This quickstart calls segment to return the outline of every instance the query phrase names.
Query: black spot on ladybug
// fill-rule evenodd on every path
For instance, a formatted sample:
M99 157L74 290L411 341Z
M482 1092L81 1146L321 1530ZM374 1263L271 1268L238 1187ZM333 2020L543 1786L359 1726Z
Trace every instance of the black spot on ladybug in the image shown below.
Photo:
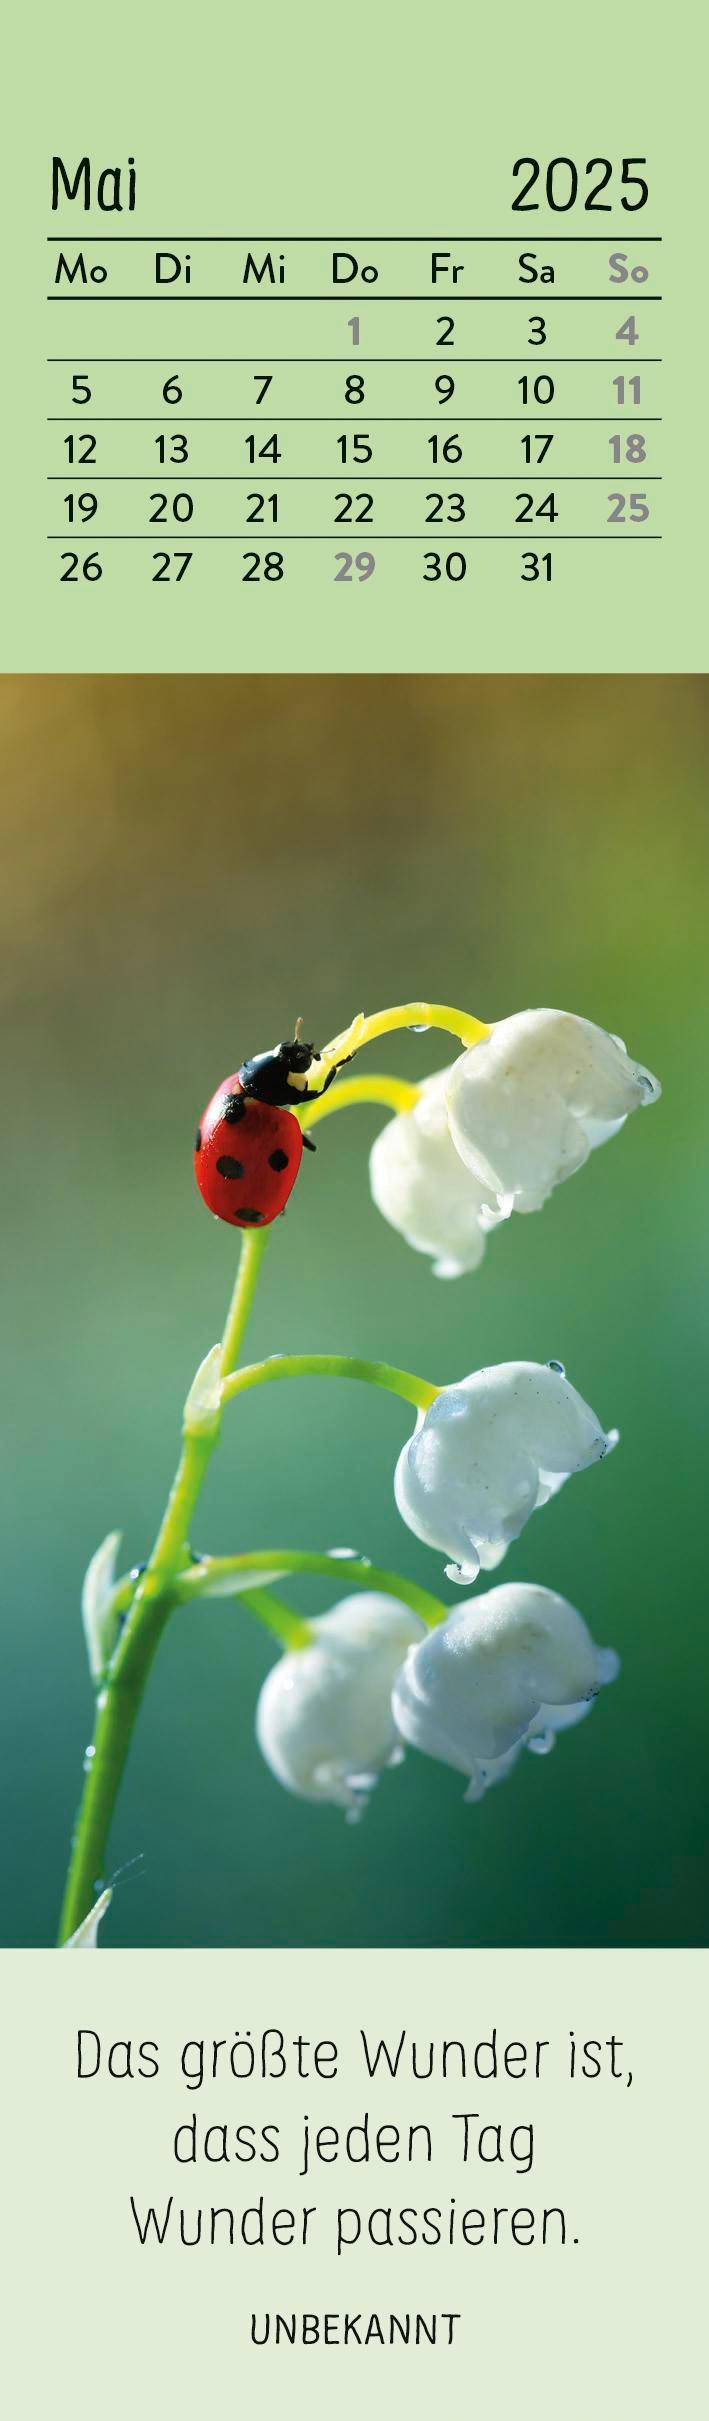
M242 1119L246 1113L247 1103L242 1093L226 1095L221 1108L221 1115L228 1123L235 1123Z
M196 1131L194 1148L196 1152L199 1152L201 1147L201 1128L198 1126Z
M260 1210L251 1208L240 1207L236 1215L240 1223L257 1224L261 1222L263 1215Z
M276 1171L280 1171L287 1167L288 1163L288 1154L279 1147L269 1155L269 1166Z
M228 1155L221 1155L216 1163L217 1174L226 1179L234 1180L243 1178L245 1172L243 1163Z

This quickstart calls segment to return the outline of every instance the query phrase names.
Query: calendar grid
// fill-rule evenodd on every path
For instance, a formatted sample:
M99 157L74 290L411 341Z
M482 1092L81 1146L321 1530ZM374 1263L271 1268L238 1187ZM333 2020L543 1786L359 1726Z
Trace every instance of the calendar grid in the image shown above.
M226 550L240 586L302 586L298 566L310 552L318 580L389 586L399 547L402 580L463 587L482 548L512 560L512 578L549 585L554 561L573 561L573 547L622 542L626 559L636 540L662 538L662 344L656 344L660 234L638 234L632 205L619 232L561 233L521 223L519 232L465 238L162 236L97 231L50 237L50 299L66 305L75 350L48 353L48 485L62 582L99 582L114 551L139 565L149 548L148 579L181 587L180 609L211 549ZM105 300L127 306L127 349L96 350L97 322L72 308ZM161 305L160 350L141 347L134 305ZM201 301L209 315L205 349L195 355L183 307ZM228 347L237 305L245 340Z

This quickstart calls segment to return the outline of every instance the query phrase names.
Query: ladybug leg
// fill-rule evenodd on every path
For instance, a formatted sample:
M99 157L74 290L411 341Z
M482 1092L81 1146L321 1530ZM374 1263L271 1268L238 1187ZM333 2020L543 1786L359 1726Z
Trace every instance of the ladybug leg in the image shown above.
M307 1133L304 1133L302 1138L303 1144L303 1148L311 1152L315 1152L317 1148L316 1144Z

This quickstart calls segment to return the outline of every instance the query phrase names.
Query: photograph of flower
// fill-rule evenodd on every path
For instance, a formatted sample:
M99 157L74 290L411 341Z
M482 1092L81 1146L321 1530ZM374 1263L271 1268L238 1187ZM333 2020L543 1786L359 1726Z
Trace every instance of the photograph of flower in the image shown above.
M93 1945L666 1943L705 1941L708 1860L701 1518L705 1176L700 1098L709 690L692 679L82 679L1 683L10 1134L5 1208L10 1384L6 1396L4 1790L8 1864L3 1941Z

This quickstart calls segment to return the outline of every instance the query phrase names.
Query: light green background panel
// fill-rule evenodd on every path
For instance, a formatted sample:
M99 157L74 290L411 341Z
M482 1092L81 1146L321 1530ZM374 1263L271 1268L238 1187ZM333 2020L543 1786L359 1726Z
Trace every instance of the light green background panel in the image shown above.
M532 1002L570 1007L618 1032L664 1083L662 1103L634 1119L534 1216L512 1218L490 1239L479 1271L444 1285L385 1223L369 1198L367 1156L381 1113L359 1107L324 1123L268 1249L246 1351L332 1351L379 1357L442 1382L508 1358L557 1359L621 1445L530 1521L502 1570L565 1594L622 1660L621 1678L547 1760L529 1757L477 1807L463 1805L461 1775L414 1752L380 1783L362 1824L285 1794L257 1752L253 1712L275 1648L245 1608L215 1601L172 1620L149 1680L112 1833L107 1871L141 1857L115 1894L103 1941L115 1945L693 1945L707 1940L706 1305L706 784L709 684L690 680L276 680L43 680L0 683L5 1137L2 1262L7 1366L0 1465L3 1614L0 1787L5 1858L2 1939L31 1946L51 1942L93 1710L79 1612L81 1577L99 1540L122 1529L122 1569L148 1555L175 1464L181 1408L193 1370L221 1330L236 1263L234 1231L206 1216L191 1171L195 1123L220 1078L305 1016L316 1041L340 1030L356 1010L424 996L499 1018ZM231 1404L192 1535L196 1550L348 1546L446 1596L441 1560L405 1528L394 1505L391 1474L413 1416L380 1390L299 1380ZM415 1076L446 1062L441 1038L400 1035L359 1062ZM300 1581L291 1601L316 1613L333 1600L325 1581Z
M485 14L454 5L439 18L366 1L340 23L325 6L271 7L267 19L212 5L193 15L129 3L98 46L73 41L48 7L13 23L9 37L14 108L4 144L5 335L2 665L15 670L698 670L706 663L702 588L707 486L701 460L706 349L700 245L706 76L698 11L683 0L673 14L620 12L604 4L580 21L560 6ZM278 343L278 353L341 353L354 303L362 309L361 369L373 352L430 354L434 306L364 302L359 291L322 303L46 302L51 159L137 162L136 230L162 244L228 232L250 240L322 234L331 243L415 235L443 245L462 234L507 236L577 265L583 293L590 263L608 262L603 246L568 247L568 235L606 234L641 256L643 234L663 236L650 258L665 299L654 307L636 291L641 348L663 356L645 375L641 409L652 408L646 465L652 521L664 534L565 544L563 528L603 529L608 490L645 488L634 472L607 476L611 378L633 362L613 334L629 307L627 286L597 304L550 302L562 413L555 439L561 517L552 543L553 579L522 582L519 542L469 542L465 580L423 582L423 496L438 487L422 454L434 363L411 364L405 393L398 362L372 365L379 457L398 484L376 491L378 529L415 532L415 543L382 541L373 578L334 585L336 547L373 534L334 528L334 494L344 483L324 455L338 427L312 415L341 408L329 384L344 368L280 366L289 460L322 484L287 488L289 527L305 529L328 497L328 543L284 541L284 580L243 585L243 547L195 536L229 526L244 489L212 484L236 460L244 429L195 419L191 464L197 478L193 560L183 582L154 586L147 502L160 423L101 423L100 529L143 530L142 542L105 542L103 578L62 586L52 529L64 533L65 387L81 350L126 359L101 365L93 409L162 411L161 383L185 355L235 356ZM518 428L472 417L515 410L520 362L464 368L460 392L470 416L463 473L470 527L514 530ZM650 198L646 211L624 214L615 168L611 216L561 211L512 214L513 163L522 156L579 161L584 194L587 160L646 159ZM191 413L246 411L240 383L253 370L185 365ZM512 352L526 308L467 305L465 355ZM67 236L113 232L118 223L66 206L53 223ZM457 536L445 528L432 534L444 555ZM548 525L539 522L527 540L542 549ZM581 469L593 482L578 492L567 482ZM618 353L599 367L576 357ZM116 479L141 469L141 488Z

